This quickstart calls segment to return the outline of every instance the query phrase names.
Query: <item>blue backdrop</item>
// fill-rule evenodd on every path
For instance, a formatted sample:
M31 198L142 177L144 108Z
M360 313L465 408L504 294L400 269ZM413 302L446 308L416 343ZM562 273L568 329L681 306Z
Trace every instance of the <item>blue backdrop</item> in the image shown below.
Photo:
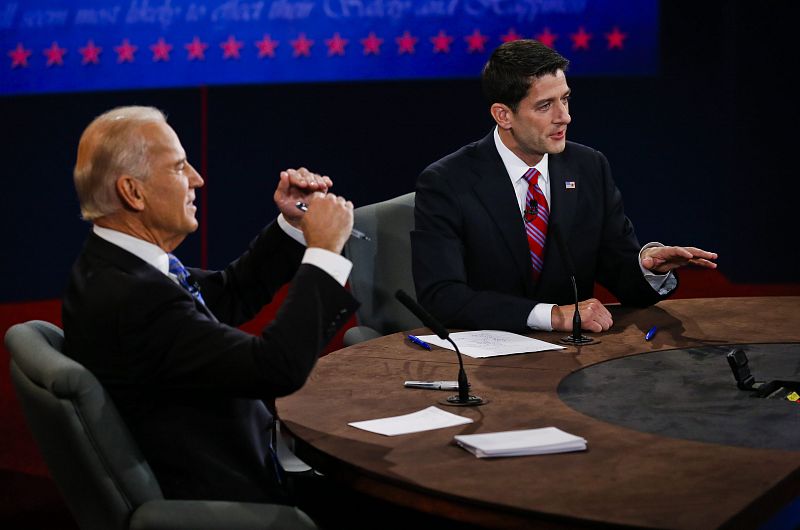
M558 50L571 60L570 75L605 75L656 74L658 69L658 0L304 0L241 1L237 0L137 0L117 1L81 0L45 0L36 2L0 2L0 47L3 51L0 95L34 93L255 83L475 77L492 49L507 39L535 37Z

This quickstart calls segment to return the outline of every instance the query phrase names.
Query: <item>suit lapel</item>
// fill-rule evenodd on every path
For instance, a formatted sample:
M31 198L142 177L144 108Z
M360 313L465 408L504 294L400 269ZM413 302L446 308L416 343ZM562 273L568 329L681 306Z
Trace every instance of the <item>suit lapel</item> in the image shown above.
M555 225L564 238L568 237L574 216L577 203L578 181L577 175L570 173L564 162L564 158L559 154L549 155L550 197L551 201L550 208L550 224ZM567 189L568 183L572 183L571 187Z
M473 169L480 177L473 188L478 198L494 221L502 238L505 242L514 263L516 263L528 291L532 290L533 282L527 238L512 183L494 143L493 132L478 142Z
M166 287L178 289L183 293L192 298L198 310L205 314L214 321L218 321L210 309L193 297L189 292L151 265L133 254L107 241L91 232L86 243L86 251L138 277L154 277L164 281Z

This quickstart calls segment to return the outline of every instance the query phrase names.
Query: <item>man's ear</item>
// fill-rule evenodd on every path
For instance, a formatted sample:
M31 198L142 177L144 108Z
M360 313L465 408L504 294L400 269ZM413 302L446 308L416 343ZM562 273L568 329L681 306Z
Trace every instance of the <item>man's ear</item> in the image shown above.
M116 182L116 189L123 206L125 209L139 212L143 210L145 205L144 196L142 186L142 181L128 175L121 175Z
M507 105L500 103L493 103L490 108L490 112L495 121L500 128L508 131L512 125L513 112Z

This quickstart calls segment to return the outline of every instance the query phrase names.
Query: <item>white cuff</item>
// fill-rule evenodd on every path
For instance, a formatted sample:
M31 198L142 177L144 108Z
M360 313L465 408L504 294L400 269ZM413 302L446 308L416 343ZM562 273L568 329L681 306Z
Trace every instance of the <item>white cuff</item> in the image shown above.
M540 303L535 305L528 317L527 322L528 327L532 329L546 331L552 331L552 308L556 305L554 304Z
M278 225L286 234L299 243L304 246L307 246L302 230L299 229L291 225L285 218L281 212L277 218Z
M640 268L645 278L653 289L661 295L665 295L674 290L677 285L677 280L671 271L664 274L657 274L648 269L644 268L642 264L642 254L646 249L654 247L663 247L664 245L658 242L650 242L643 247L640 251L638 259Z
M340 255L321 248L313 247L307 249L302 259L302 263L310 264L318 267L334 278L340 285L344 286L352 269L352 262Z

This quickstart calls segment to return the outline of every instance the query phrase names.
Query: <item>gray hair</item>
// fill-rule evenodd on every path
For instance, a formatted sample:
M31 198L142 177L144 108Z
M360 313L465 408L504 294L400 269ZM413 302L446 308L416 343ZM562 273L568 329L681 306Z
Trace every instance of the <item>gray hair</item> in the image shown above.
M166 117L161 111L152 107L128 106L116 108L106 112L94 119L84 131L79 142L76 165L73 173L75 185L80 204L82 218L89 221L115 212L123 207L116 191L116 180L124 174L144 181L149 175L150 168L149 153L149 144L142 130L142 126L149 123L166 122Z

